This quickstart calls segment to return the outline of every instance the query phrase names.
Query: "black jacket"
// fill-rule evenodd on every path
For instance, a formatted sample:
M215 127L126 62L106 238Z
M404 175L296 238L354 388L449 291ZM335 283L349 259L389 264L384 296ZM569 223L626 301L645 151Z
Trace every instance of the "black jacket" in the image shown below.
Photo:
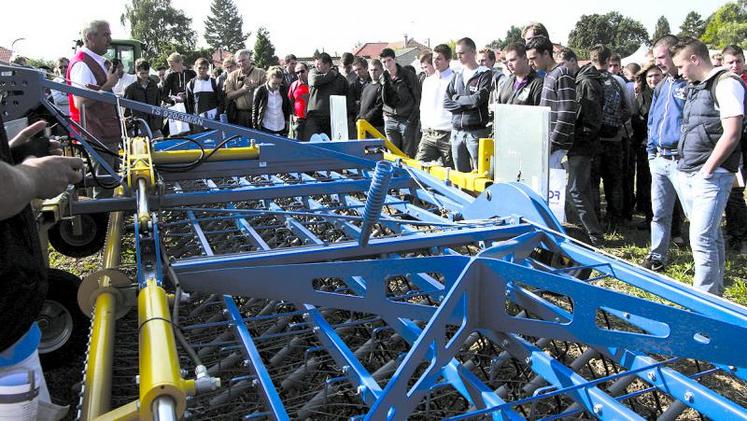
M383 111L385 115L389 116L409 119L417 116L419 108L420 92L420 86L414 73L404 68L397 64L397 79L393 81L388 71L383 72L384 82L382 91Z
M124 98L156 106L161 106L161 93L156 82L150 79L145 89L138 80L126 87L124 93ZM152 131L161 130L163 125L163 118L137 111L126 109L124 114L127 116L132 115L137 118L143 118L147 123Z
M489 121L488 104L493 74L488 68L480 66L468 81L463 81L463 72L455 72L446 90L444 101L444 108L452 113L452 125L455 130L477 130L485 128Z
M525 79L526 82L518 89L514 91L514 85L516 81L516 76L512 74L500 86L497 103L501 104L528 105L536 106L540 103L543 86L543 78L532 69Z
M0 327L0 352L4 351L20 339L29 329L38 316L47 293L48 282L35 220L29 204L22 211L15 215L0 221ZM15 165L8 145L8 141L2 120L0 118L0 161Z
M375 127L381 127L384 125L383 114L383 102L381 94L382 86L380 83L368 83L363 89L360 101L360 109L356 119L364 119L366 120Z
M573 146L569 150L569 155L579 155L590 156L596 154L599 144L599 132L602 122L602 110L603 92L601 83L603 79L601 75L591 63L589 63L581 68L576 76L576 89L577 101L579 105L577 113L575 128L575 138Z
M361 105L361 101L362 93L365 87L370 84L370 79L364 80L359 79L361 78L356 78L349 84L348 93L348 114L352 117L350 118L355 118L359 113Z
M264 118L265 111L268 101L268 88L266 83L256 88L254 95L252 111L252 120L254 128L261 130L263 129L262 123ZM291 111L291 104L287 92L287 88L283 83L279 88L279 93L282 99L282 110L285 122L285 127L287 130L287 124Z
M653 101L653 90L645 84L642 84L640 94L636 95L636 108L631 118L631 123L633 131L631 146L635 148L641 147L645 149L647 144L648 132L648 124L647 126L649 112Z
M311 69L309 73L309 100L307 110L308 116L326 117L330 115L330 104L329 97L332 95L338 95L347 96L348 90L348 81L333 68L328 72L324 74L318 73L315 69Z
M196 72L186 69L181 72L170 72L165 78L162 88L162 97L164 101L174 104L170 97L185 92L187 83L196 76Z

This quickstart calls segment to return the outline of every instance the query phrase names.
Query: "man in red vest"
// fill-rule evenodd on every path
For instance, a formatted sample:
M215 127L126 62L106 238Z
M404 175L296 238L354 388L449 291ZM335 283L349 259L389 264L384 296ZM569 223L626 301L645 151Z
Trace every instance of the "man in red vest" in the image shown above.
M111 42L111 33L109 24L105 21L92 21L83 28L81 35L84 45L80 47L70 62L67 72L68 85L110 92L119 79L115 66L108 72L104 65L104 56ZM84 127L86 131L102 142L112 153L101 153L102 157L115 169L118 165L118 158L117 154L121 139L120 126L116 106L69 94L69 101L71 118ZM94 197L111 197L112 190L94 188ZM94 171L98 174L104 174L97 163L94 163Z

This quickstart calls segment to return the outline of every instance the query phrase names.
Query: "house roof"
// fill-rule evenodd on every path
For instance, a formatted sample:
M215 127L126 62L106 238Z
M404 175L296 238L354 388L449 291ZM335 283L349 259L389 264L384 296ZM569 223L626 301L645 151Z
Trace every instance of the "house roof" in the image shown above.
M10 50L0 46L0 61L6 62L10 62L11 60L12 51Z
M412 39L408 39L406 45L404 41L392 42L373 42L365 43L353 51L352 54L359 57L373 58L378 57L381 52L384 48L390 48L396 51L401 50L407 50L409 53L413 49L417 49L419 53L430 49L426 46Z
M354 56L361 57L367 57L369 58L378 57L382 50L388 47L390 43L382 42L374 42L370 43L365 43L352 53Z

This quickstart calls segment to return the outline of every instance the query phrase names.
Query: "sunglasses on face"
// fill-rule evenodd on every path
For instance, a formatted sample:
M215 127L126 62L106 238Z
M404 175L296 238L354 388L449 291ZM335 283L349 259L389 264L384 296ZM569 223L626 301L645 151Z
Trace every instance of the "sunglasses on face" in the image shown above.
M295 72L297 74L302 74L306 72L306 70L300 70Z

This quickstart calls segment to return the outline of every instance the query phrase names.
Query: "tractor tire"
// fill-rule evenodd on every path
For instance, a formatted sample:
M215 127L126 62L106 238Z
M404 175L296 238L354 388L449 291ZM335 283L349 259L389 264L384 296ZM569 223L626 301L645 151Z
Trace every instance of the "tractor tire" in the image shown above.
M77 258L86 257L94 254L100 250L103 246L105 241L108 224L108 213L97 213L93 214L84 214L79 216L82 224L81 231L81 235L75 235L73 228L73 222L69 219L59 221L48 229L48 234L49 243L60 253L67 256Z
M83 313L78 306L77 291L82 279L72 274L61 270L49 268L48 273L49 290L37 320L42 334L38 350L41 362L45 370L56 368L69 363L84 353L86 348L91 321Z

